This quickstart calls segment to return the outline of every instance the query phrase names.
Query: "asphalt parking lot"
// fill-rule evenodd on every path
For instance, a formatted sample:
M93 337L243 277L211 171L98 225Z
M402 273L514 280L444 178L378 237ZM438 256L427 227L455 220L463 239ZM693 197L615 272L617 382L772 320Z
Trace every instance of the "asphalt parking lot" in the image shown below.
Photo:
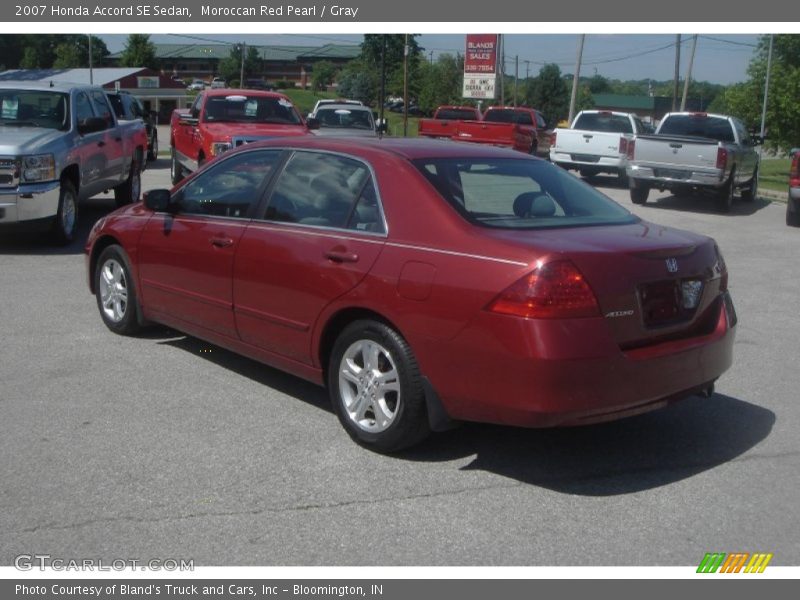
M92 223L114 208L111 197L99 197L81 205L81 240L57 250L38 240L18 236L0 238L0 313L3 333L0 348L0 564L10 565L18 554L47 554L60 558L193 559L197 565L697 565L707 551L773 552L773 565L800 565L800 424L798 351L800 336L799 230L784 226L784 205L760 200L748 205L737 202L731 215L715 214L712 202L655 193L645 207L634 207L613 178L597 178L603 191L648 220L715 236L727 260L739 321L733 368L719 380L714 397L691 399L667 409L614 423L580 428L537 431L471 424L433 437L417 449L392 457L373 454L352 443L334 416L322 389L202 342L162 328L132 339L112 335L102 324L84 274L83 242ZM168 187L168 161L163 157L143 175L143 188Z

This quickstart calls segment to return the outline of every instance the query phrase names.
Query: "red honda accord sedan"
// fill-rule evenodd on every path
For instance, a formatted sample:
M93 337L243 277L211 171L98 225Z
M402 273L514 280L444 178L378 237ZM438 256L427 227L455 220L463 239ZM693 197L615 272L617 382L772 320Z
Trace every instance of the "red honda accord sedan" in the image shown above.
M555 165L508 150L446 141L299 138L252 143L220 156L170 191L152 190L141 203L117 210L95 224L86 247L89 284L104 322L115 333L133 335L147 322L160 323L328 387L335 411L348 433L362 445L386 452L411 446L433 432L465 420L534 427L581 424L638 414L694 394L711 394L715 380L731 365L736 321L725 263L712 238L646 222Z

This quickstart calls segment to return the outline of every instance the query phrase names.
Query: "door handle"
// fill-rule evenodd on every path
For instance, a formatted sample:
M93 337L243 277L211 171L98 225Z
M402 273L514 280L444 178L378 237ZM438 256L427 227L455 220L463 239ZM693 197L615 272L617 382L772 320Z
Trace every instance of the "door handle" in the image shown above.
M349 252L343 249L331 249L324 253L325 257L333 262L342 263L348 262L353 263L357 262L359 258L358 254Z
M223 248L228 247L233 245L233 240L229 238L219 237L213 237L208 240L212 245L219 248Z

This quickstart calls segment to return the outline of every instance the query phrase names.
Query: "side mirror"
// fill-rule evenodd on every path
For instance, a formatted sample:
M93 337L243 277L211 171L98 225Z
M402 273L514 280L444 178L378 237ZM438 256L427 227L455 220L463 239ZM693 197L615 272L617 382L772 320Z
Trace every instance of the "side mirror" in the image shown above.
M199 118L187 116L184 116L179 119L179 124L182 125L197 126L199 122Z
M169 212L171 204L171 195L169 189L155 189L144 193L143 200L144 200L144 204L147 208L156 212Z
M80 135L84 135L105 130L107 127L107 121L101 117L90 117L80 121L77 128Z
M306 124L309 130L315 130L320 128L320 122L317 118L313 117L308 117L306 121Z

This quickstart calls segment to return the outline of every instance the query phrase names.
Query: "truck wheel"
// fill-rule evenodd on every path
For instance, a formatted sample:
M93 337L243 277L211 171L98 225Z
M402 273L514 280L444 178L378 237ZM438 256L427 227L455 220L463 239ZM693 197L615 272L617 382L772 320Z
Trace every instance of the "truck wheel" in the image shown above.
M618 170L618 179L619 183L623 186L627 186L628 184L628 178L627 173L625 168L622 168Z
M742 189L741 197L744 202L753 202L757 198L758 188L758 168L756 168L752 178L748 184L747 188Z
M721 188L717 190L716 207L718 212L723 213L729 213L732 207L735 187L735 182L734 173L732 172L728 180Z
M794 200L790 197L787 204L786 215L786 225L793 227L800 227L800 201Z
M538 146L537 142L534 140L531 144L530 150L529 153L534 156L537 154Z
M141 190L141 172L138 161L135 158L128 177L124 183L114 188L115 202L118 207L137 202L139 201Z
M148 160L152 161L157 160L158 150L158 139L157 130L153 130L153 135L148 152Z
M173 185L177 185L181 181L184 179L183 173L183 169L181 165L178 161L176 155L174 147L171 150L171 180Z
M649 195L650 187L648 184L638 181L635 179L629 179L629 185L630 195L632 203L639 205L645 204Z
M430 433L422 378L414 355L407 343L395 330L380 322L369 320L358 320L346 327L334 344L328 370L328 387L335 412L348 434L358 443L381 452L394 452L418 443Z
M78 198L74 185L67 179L61 181L58 208L51 232L54 243L61 245L67 245L73 241L77 230L78 214Z

